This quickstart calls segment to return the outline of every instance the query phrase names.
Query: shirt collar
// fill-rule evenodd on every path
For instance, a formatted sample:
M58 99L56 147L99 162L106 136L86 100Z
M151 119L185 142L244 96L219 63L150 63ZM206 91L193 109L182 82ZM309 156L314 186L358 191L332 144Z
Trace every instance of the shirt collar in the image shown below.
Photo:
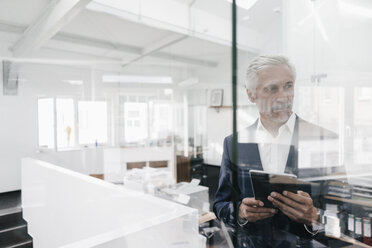
M293 112L289 118L286 123L285 123L279 128L279 132L278 136L282 133L285 128L292 134L293 134L296 118L296 116ZM260 116L258 122L257 127L257 131L263 130L264 131L267 133L269 133L269 132L263 125L261 121L261 120Z

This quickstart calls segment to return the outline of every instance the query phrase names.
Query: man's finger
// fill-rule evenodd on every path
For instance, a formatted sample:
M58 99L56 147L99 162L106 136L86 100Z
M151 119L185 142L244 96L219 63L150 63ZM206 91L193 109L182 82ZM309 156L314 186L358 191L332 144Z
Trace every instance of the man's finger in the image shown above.
M248 212L259 213L276 213L277 211L277 210L272 208L256 207L246 206L245 210Z
M301 210L305 210L303 208L304 206L300 204L295 201L294 201L287 197L275 192L272 192L270 196L276 199L278 199L287 205L291 206L293 208Z
M242 200L242 204L243 203L249 206L262 206L260 207L264 206L263 202L260 201L253 198L245 198Z
M300 190L298 191L297 192L297 193L303 196L307 197L311 197L308 193Z
M253 221L255 221L271 217L275 214L261 213L250 213L247 217Z
M283 191L283 195L299 203L303 203L308 204L312 201L310 197L308 196L307 196L300 194L296 194L292 192L287 191ZM303 193L305 193L304 191Z
M301 217L302 215L302 213L291 207L281 202L280 201L275 199L270 196L268 198L274 205L278 207L281 211L290 213L295 216L297 217Z
M258 216L261 218L265 218L273 216L273 213L257 213L257 217Z
M298 217L289 212L283 211L283 213L289 217L291 219L295 221L298 220Z

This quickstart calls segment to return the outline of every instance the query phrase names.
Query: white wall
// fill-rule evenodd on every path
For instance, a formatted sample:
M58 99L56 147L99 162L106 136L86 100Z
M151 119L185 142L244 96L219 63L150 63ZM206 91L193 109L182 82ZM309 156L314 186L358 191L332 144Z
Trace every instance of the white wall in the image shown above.
M0 93L0 113L2 117L0 124L0 192L5 192L20 189L20 173L21 157L32 155L35 151L37 142L37 122L35 116L37 116L37 110L34 97L25 95L25 92L19 89L19 96L4 96ZM2 91L2 81L1 84L1 93Z
M92 166L93 171L91 172L88 165L91 161L88 160L85 152L75 151L60 153L50 152L36 153L38 148L37 97L68 96L74 96L83 99L90 99L89 89L84 89L84 86L73 86L62 82L62 80L70 79L81 80L89 87L87 82L90 82L90 71L85 68L75 68L60 66L34 65L20 65L18 96L5 96L0 93L0 113L3 118L0 124L0 192L5 192L20 189L20 172L21 158L26 156L39 157L51 162L62 165L71 165L71 169L86 173L93 173L97 165Z
M119 145L119 126L121 125L117 100L119 94L130 92L153 93L160 88L153 86L146 86L146 89L141 90L141 86L125 86L116 84L108 85L102 85L101 80L103 72L97 69L93 74L90 66L61 66L53 65L21 64L19 70L20 81L17 96L5 96L0 93L0 113L3 117L0 123L0 192L6 192L20 189L20 164L21 158L29 156L39 159L85 174L96 174L103 173L103 161L102 148L86 148L64 151L42 150L38 153L38 124L37 101L38 97L73 97L79 100L100 100L105 99L111 101L109 110L112 118L108 120L111 132L109 136L111 140L110 145ZM159 73L159 68L149 68L128 68L128 73L147 74ZM84 85L70 85L62 80L81 80ZM181 69L172 70L177 80L178 75L182 75ZM165 88L168 86L160 86ZM0 85L3 85L1 80Z

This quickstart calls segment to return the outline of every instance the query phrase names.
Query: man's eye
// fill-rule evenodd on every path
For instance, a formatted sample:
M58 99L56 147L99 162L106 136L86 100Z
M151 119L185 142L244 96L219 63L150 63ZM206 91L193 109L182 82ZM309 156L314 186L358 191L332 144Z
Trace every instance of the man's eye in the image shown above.
M272 93L272 92L276 92L278 88L279 87L273 86L268 86L267 88L266 86L266 91Z
M288 84L284 87L287 89L289 89L293 87L293 84Z

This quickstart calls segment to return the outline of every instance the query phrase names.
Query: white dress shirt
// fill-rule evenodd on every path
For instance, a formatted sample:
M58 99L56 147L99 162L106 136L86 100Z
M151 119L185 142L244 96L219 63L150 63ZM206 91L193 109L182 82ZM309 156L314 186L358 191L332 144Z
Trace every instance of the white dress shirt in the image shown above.
M281 126L278 131L278 135L275 137L264 127L260 118L257 126L256 138L258 146L260 157L264 171L272 173L284 173L288 157L289 152L296 119L294 112L292 114L286 123Z
M296 117L294 113L292 114L285 124L280 127L278 131L278 135L275 137L264 127L260 118L257 126L256 136L260 157L264 171L272 173L284 173L287 161L291 143L295 125ZM311 230L304 224L306 231L313 235L317 234L321 228L313 225L312 230ZM244 220L238 219L238 223L241 227L248 223L248 220Z

